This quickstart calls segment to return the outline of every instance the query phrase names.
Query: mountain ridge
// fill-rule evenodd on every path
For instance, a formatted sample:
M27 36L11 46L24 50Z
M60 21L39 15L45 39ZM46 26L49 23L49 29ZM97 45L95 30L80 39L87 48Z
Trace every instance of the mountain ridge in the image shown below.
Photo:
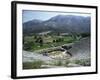
M52 17L49 19L45 21L37 20L33 20L23 23L23 30L24 34L33 33L37 33L45 31L61 32L68 32L68 33L72 32L77 33L81 33L88 32L89 34L90 30L90 19L91 19L88 15L88 17L81 16L71 15L57 15L53 17Z

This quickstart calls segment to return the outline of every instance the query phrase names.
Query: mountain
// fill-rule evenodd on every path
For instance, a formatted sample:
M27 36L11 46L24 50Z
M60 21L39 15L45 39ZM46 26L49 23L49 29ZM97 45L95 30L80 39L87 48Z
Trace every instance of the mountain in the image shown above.
M62 32L73 33L71 32L76 33L86 33L84 32L89 33L90 31L90 19L91 21L90 17L77 16L73 15L58 15L56 16L55 16L49 19L50 20L43 21L37 20L33 20L23 23L23 30L24 34L37 33L43 32L46 31L58 32Z

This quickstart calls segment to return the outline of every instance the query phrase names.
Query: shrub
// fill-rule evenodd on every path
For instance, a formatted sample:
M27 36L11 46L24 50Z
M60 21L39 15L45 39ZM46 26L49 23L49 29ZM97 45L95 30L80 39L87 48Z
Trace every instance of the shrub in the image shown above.
M54 65L57 66L62 66L63 65L61 60L56 60L58 61L54 61Z
M77 64L84 66L90 66L91 64L91 63L90 59L80 59L82 60L76 60L74 61L76 65Z
M70 60L66 60L65 63L66 68L70 62Z
M59 60L60 61L57 61L56 65L59 66L63 65L61 64L63 63Z
M24 62L23 65L23 69L36 69L41 68L41 66L43 63L43 61L37 60L38 61L28 62Z

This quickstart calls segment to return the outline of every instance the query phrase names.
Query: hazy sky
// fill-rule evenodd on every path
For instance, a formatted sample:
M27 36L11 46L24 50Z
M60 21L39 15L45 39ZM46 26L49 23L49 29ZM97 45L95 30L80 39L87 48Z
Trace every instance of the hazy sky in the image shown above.
M27 10L23 10L22 15L22 19L23 21L21 22L25 22L35 19L43 20L44 21L50 19L50 18L55 16L58 15L73 15L84 16L87 17L85 16L90 16L90 14L84 13L76 13L72 12L74 13L69 12L63 13L65 12L53 12L41 11Z

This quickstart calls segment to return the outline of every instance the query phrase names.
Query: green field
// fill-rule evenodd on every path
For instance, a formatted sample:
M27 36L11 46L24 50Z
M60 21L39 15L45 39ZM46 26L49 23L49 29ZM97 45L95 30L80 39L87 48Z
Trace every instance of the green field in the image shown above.
M42 49L46 49L47 48L60 46L65 44L74 42L76 40L71 36L63 36L51 35L41 36L37 36L31 35L33 36L25 36L23 42L23 49L26 50L30 51L34 51ZM41 38L41 41L40 42L36 40L40 40L37 38Z

